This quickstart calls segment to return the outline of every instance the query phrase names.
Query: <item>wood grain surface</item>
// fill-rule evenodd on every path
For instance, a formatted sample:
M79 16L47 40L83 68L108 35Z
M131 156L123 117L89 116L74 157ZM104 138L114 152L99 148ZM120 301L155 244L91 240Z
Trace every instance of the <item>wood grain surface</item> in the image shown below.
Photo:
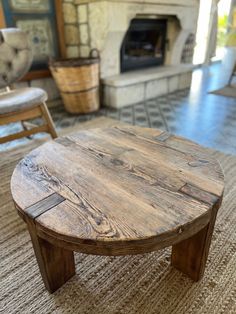
M15 169L11 182L11 188L14 201L21 214L35 220L36 230L41 237L56 245L73 250L94 254L115 255L134 254L152 251L163 247L177 243L194 235L209 224L214 206L221 200L224 186L222 170L218 162L210 158L202 147L194 143L159 130L147 129L122 125L117 127L93 129L73 134L45 144L33 151L22 160ZM55 201L54 206L46 201Z
M86 130L49 142L34 150L17 165L12 176L11 185L12 196L19 214L27 223L39 267L45 286L49 292L54 292L75 274L74 251L102 255L115 255L138 254L156 250L172 245L172 265L196 281L203 277L217 213L222 200L224 185L224 177L219 163L208 156L205 149L194 143L158 130L146 129L122 125Z

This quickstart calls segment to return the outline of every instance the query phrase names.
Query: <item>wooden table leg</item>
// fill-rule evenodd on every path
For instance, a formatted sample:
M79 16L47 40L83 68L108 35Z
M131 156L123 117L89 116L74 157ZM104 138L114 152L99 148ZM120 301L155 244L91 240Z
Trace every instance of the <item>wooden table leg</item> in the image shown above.
M174 267L187 275L195 281L197 281L201 279L204 273L205 267L207 260L213 232L217 213L218 209L220 206L220 202L213 207L212 212L211 219L208 225L206 226L196 234L189 238L183 241L172 246L172 250L171 263Z
M46 241L42 239L37 236L35 226L33 221L29 221L31 222L27 222L34 250L39 267L44 283L48 291L52 293L62 286L63 284L75 274L75 270L74 255L73 251L66 250L62 248L57 247Z

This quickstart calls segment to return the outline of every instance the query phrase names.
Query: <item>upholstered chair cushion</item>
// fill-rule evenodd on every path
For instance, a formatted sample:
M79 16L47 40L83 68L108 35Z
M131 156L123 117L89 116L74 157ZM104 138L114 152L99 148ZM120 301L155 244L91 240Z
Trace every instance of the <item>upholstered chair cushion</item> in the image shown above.
M31 87L33 88L24 88L13 90L12 91L0 94L0 114L13 113L11 112L17 111L28 108L34 107L34 106L46 101L47 99L47 93L41 89Z
M13 28L9 28L7 29L1 29L0 32L0 88L5 87L13 83L19 79L27 73L31 65L32 61L32 54L26 33L25 33L19 29Z

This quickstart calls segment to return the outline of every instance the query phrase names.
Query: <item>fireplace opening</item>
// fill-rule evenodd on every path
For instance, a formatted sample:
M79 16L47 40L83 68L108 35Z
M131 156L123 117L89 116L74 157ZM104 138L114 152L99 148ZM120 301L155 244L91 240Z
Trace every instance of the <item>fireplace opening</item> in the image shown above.
M133 19L130 24L129 28L125 36L122 44L120 53L121 65L121 72L124 72L132 70L139 69L152 66L156 66L164 64L165 54L165 50L167 27L167 19Z

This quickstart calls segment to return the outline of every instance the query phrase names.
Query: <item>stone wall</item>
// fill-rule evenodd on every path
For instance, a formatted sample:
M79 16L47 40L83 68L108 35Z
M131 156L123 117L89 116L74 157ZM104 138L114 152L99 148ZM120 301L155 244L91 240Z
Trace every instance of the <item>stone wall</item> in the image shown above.
M65 32L65 40L67 57L71 57L71 58L80 56L79 55L79 45L80 41L78 19L78 15L77 8L74 3L73 1L68 1L64 0L63 3L64 28Z
M79 5L76 0L63 0L63 11L65 27L65 36L67 57L87 57L91 49L91 42L89 29L88 16L88 3L84 3L84 1L80 1Z

